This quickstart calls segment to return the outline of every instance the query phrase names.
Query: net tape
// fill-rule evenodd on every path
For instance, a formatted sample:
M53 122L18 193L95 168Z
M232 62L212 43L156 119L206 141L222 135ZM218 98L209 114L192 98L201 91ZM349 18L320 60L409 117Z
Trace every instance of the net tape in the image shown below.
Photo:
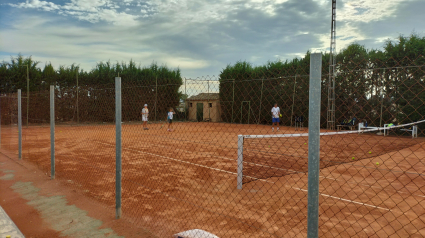
M425 122L425 120L421 120L421 121L414 122L400 125L396 125L389 127L374 127L370 129L364 129L360 131L358 130L349 131L337 132L321 132L319 136L332 135L350 134L357 133L372 132L376 131L393 129L407 127L405 126L410 126L419 124ZM244 138L258 139L265 138L273 138L294 137L300 137L307 136L310 134L308 133L301 133L297 134L281 134L261 135L238 135ZM366 128L368 127L363 127Z

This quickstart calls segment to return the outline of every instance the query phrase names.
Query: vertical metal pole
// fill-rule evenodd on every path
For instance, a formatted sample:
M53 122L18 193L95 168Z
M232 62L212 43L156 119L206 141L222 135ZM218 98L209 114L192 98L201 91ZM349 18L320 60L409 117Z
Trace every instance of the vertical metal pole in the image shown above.
M297 75L295 75L294 85L293 94L293 98L292 96L293 101L292 106L291 119L291 123L290 124L292 128L292 123L294 119L293 118L294 107L295 101L294 97L295 99L296 84L296 79Z
M263 90L264 79L262 79L261 94L260 99L259 114L259 119L257 124L259 124L261 119L261 108L262 104Z
M54 101L55 94L54 89L54 85L50 85L50 129L51 149L51 178L52 180L55 179L55 108L54 104L55 100Z
M187 122L187 114L186 109L188 106L187 104L186 106L187 99L187 98L186 98L184 104L185 102L185 110L184 108L185 115L185 119ZM186 84L186 77L185 79L185 98L186 96L187 97Z
M309 133L308 144L308 213L307 217L308 221L307 228L307 238L318 238L319 214L319 188L320 156L320 117L321 95L321 79L322 57L321 53L315 53L311 54L310 67L309 105L309 128L308 135Z
M0 150L1 148L1 124L2 126L1 121L2 116L1 105L1 92L0 95Z
M250 105L250 101L248 101L248 123L249 125L250 112L250 108L251 110Z
M244 139L243 135L238 135L238 147L237 170L237 189L242 189L243 181L243 143Z
M79 124L79 83L78 76L79 72L78 71L78 67L77 70L76 78L77 82L77 106L76 104L77 110L77 124Z
M235 122L233 121L234 107L234 100L235 92L234 94L235 84L235 79L233 79L233 91L232 106L232 119L231 123Z
M115 118L116 124L116 217L118 220L121 216L121 195L122 191L121 187L122 177L122 163L121 161L122 157L122 153L121 130L122 113L121 102L121 78L116 76L115 81L115 92L116 114Z
M158 88L157 79L157 75L156 78L156 88L155 92L156 90L155 101L155 122L157 119L157 100Z
M383 105L383 99L384 99L383 95L383 91L384 85L383 85L384 83L382 79L381 84L381 103L380 118L380 127L382 127L382 121ZM383 77L385 80L385 69L384 72L384 77ZM380 129L379 134L381 131Z
M29 67L27 64L27 116L26 125L28 129L29 115L29 97L30 99L29 94Z
M21 159L22 159L22 112L21 93L21 89L18 89L18 158Z
M207 88L208 86L207 93L208 97L207 100L208 106L209 116L208 117L209 121L211 121L210 112L209 99L210 101L209 88L209 80L207 80Z

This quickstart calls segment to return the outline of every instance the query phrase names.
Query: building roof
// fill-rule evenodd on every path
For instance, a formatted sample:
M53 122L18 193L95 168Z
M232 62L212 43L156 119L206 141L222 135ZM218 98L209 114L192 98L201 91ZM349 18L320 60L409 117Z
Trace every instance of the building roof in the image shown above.
M189 101L206 101L210 100L211 101L215 100L219 100L219 93L200 93L200 94L193 96L190 97L186 100Z

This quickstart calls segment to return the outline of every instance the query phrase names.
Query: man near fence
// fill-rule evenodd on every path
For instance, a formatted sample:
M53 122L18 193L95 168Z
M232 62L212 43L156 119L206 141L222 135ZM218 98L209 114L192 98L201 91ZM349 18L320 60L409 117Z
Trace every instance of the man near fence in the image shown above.
M148 117L149 113L148 106L149 105L145 104L143 109L142 110L142 114L141 112L142 116L143 126L143 130L148 130L147 125Z
M279 131L279 126L280 118L279 120L280 114L280 109L277 105L277 103L275 103L274 106L271 111L272 115L272 131L274 131L274 126L276 123L277 127L277 131Z

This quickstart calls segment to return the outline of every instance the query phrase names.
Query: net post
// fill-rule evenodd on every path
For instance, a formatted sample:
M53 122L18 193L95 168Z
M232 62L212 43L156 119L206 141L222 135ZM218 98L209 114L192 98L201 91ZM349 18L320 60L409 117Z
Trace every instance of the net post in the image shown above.
M315 53L311 54L310 65L310 75L309 98L309 127L308 136L309 134L308 143L308 212L307 217L308 221L307 228L307 238L318 238L319 216L319 183L320 161L320 123L321 89L321 79L322 57L322 53Z
M55 115L54 98L55 94L54 93L54 85L50 85L50 130L51 150L51 178L52 180L55 179Z
M116 107L115 111L116 115L115 114L116 130L116 219L119 219L121 216L121 193L122 191L121 186L122 176L121 149L122 144L121 141L121 124L122 120L121 99L121 78L116 76L115 81L115 99Z
M242 183L243 175L243 145L244 139L243 135L238 135L238 152L237 165L237 189L242 189L243 181Z
M18 156L19 160L22 159L22 110L21 93L21 89L18 89L18 125Z

